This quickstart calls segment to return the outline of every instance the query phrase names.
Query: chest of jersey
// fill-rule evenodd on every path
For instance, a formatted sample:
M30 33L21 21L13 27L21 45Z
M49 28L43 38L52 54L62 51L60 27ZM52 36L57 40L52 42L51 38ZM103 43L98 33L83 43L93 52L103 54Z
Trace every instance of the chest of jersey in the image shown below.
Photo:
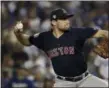
M44 41L44 50L50 58L51 58L64 55L73 55L78 52L78 50L80 47L79 48L80 44L78 43L78 39L75 34L73 35L69 34L71 33L67 33L65 34L64 34L58 38L57 38L53 36L47 38L49 39L45 40Z

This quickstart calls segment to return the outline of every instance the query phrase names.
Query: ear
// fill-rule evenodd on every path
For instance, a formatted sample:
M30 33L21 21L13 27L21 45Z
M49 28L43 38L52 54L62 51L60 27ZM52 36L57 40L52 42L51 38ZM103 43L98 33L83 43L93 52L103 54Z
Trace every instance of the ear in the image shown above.
M56 24L56 20L52 20L51 23L51 24L55 26Z

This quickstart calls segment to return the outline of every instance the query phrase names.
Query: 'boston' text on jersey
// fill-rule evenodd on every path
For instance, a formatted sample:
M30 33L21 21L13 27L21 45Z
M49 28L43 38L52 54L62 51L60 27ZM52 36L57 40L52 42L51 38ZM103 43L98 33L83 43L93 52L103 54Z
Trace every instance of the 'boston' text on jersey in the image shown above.
M71 47L66 46L65 47L61 47L55 48L51 50L50 49L47 53L50 58L52 58L62 55L74 55L74 47L72 46L73 47L69 46Z

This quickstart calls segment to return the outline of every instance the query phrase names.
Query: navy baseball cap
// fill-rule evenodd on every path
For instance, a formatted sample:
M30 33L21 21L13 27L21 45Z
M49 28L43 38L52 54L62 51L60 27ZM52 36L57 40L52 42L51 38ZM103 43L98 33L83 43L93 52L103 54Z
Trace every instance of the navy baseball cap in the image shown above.
M53 10L51 13L50 19L53 20L62 19L66 19L74 16L74 14L68 14L66 10L59 8L60 9Z

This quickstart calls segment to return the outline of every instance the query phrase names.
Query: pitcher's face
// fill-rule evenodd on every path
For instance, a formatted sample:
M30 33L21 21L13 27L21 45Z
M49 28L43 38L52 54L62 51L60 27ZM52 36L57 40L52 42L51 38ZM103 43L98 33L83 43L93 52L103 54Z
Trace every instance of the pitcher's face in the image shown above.
M70 26L70 22L69 19L61 19L60 21L60 19L56 21L56 25L59 30L64 31L68 30Z

